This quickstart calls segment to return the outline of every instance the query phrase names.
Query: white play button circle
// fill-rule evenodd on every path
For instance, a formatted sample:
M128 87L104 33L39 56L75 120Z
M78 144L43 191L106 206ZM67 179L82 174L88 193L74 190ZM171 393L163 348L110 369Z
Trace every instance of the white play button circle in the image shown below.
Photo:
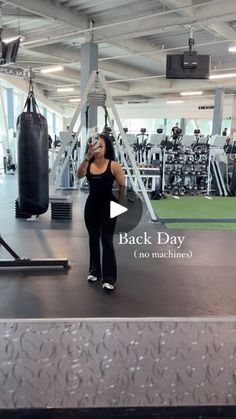
M128 208L125 207L113 201L110 201L110 217L111 219L120 215L128 211Z
M142 218L143 208L142 201L138 194L129 188L125 188L122 198L122 205L118 203L118 200L115 194L113 196L115 197L109 200L109 205L107 205L107 215L112 221L112 225L114 221L115 231L114 229L115 234L120 234L120 233L132 231L138 224Z

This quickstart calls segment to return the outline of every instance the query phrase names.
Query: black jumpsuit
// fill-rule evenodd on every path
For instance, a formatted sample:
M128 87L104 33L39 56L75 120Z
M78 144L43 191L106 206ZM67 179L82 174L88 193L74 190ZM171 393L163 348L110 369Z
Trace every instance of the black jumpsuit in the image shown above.
M87 178L89 185L89 195L85 205L85 222L89 235L90 262L89 269L89 273L99 278L102 278L103 282L107 282L113 285L116 283L117 272L115 252L113 244L113 238L116 222L116 218L110 218L110 200L117 202L116 198L112 192L112 188L115 178L111 171L111 160L109 160L106 170L101 174L91 174L89 164L87 172ZM102 265L101 267L100 252L100 238L103 247L102 260Z

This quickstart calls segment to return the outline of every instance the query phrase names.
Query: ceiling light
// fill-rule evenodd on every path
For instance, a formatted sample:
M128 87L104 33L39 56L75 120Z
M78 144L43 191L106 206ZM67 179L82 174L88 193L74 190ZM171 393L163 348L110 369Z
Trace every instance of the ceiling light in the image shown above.
M231 52L236 52L236 46L232 46L228 48L228 51Z
M45 74L48 73L62 71L64 70L64 67L60 66L56 66L54 67L50 67L42 69L41 68L41 73Z
M4 39L3 40L4 43L9 43L13 41L18 39L19 37L21 42L24 41L25 37L20 35L18 36L16 36Z
M68 100L70 101L68 102L80 102L80 99L78 98L73 98Z
M23 44L21 45L25 46L39 43L43 42L48 41L48 38L39 38L41 39L30 40L32 41L23 42Z
M181 92L180 95L183 96L193 96L202 95L203 93L203 91L188 91L184 92Z
M216 79L221 79L232 78L236 77L236 73L228 73L224 74L213 74L209 76L210 81L211 80Z
M168 104L177 104L182 103L185 101L181 100L170 100L165 102Z
M61 88L57 88L57 91L60 92L73 92L74 90L74 88L72 87L65 87Z

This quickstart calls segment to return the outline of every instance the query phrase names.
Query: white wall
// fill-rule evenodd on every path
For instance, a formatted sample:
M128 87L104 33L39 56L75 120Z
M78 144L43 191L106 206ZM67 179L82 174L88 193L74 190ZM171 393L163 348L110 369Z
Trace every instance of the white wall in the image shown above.
M193 100L186 100L181 104L167 104L162 100L159 102L155 102L147 104L137 104L117 105L117 110L121 119L125 119L140 118L144 119L147 118L162 118L173 119L177 118L200 119L213 119L213 109L209 110L199 110L198 107L201 106L210 106L214 105L214 98L209 99L207 98L197 98ZM227 118L232 116L232 97L226 98L225 99L224 103L223 118Z

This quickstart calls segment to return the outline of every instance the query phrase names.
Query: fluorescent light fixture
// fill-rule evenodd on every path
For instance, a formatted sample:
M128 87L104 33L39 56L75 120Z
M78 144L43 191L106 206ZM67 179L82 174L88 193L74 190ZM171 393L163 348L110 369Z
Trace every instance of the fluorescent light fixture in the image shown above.
M169 100L165 102L168 104L177 104L182 103L185 101L181 100Z
M40 43L46 41L48 41L48 38L39 38L41 39L37 39L29 41L24 42L22 45L24 46Z
M42 69L41 68L41 73L43 73L43 74L55 72L62 71L64 70L64 67L60 66L56 66L54 67L50 67Z
M74 88L72 87L63 87L61 88L57 88L57 92L73 92L74 90Z
M78 98L73 98L69 99L69 102L80 102L80 99Z
M228 51L231 52L236 52L236 46L232 46L228 48Z
M228 73L224 74L214 74L210 75L209 79L211 80L216 79L223 79L232 78L236 77L236 73Z
M181 92L180 95L183 96L195 96L202 95L203 93L203 91L188 91L184 92Z
M19 37L21 42L26 38L24 36L18 35L20 36L16 36L9 38L3 39L3 42L7 44L13 41L18 39Z

